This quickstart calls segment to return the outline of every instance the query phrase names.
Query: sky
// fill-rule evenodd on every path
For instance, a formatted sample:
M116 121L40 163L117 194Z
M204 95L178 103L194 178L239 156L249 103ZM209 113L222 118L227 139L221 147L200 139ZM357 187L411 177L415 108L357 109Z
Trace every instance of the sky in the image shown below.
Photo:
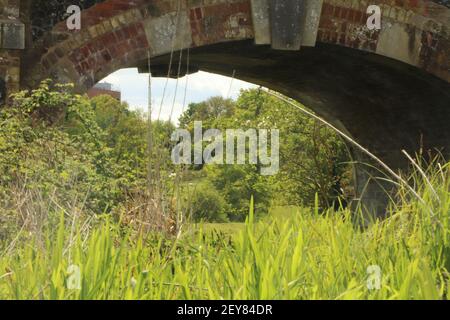
M169 120L172 107L173 105L173 115L171 120L176 123L183 110L183 104L185 93L186 81L188 78L188 84L186 96L186 106L190 103L203 101L212 96L221 96L225 98L237 98L241 89L247 89L256 87L255 85L235 79L231 78L204 72L199 72L179 79L177 91L176 79L168 79L164 100L162 100L164 89L166 82L166 78L152 78L152 104L153 108L152 117L157 120L160 107L161 113L160 119L165 120ZM127 102L132 109L138 109L147 110L148 98L148 74L139 74L137 69L132 69L123 69L111 74L100 82L107 82L113 84L114 88L121 91L122 95L122 101ZM174 103L174 96L176 90L177 92Z

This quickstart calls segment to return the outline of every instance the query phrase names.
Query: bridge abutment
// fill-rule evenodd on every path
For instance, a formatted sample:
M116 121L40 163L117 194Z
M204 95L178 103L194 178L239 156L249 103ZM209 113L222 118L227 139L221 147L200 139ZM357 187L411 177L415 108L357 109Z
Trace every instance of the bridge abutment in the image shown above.
M20 19L20 0L0 0L0 103L7 101L10 94L20 89L20 75L21 57L22 51L25 47L25 25Z

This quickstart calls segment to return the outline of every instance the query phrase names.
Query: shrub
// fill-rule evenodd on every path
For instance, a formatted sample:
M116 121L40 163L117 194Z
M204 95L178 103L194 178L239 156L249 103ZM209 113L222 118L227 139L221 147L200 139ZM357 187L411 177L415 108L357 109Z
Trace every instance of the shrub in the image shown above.
M228 205L228 218L233 221L245 221L249 211L249 204L248 199L253 197L255 201L254 211L256 216L261 217L267 214L269 210L272 189L269 183L269 178L260 175L257 167L253 165L206 165L207 178L213 184L216 189L220 191Z
M89 99L69 93L70 85L53 85L48 81L44 81L38 88L30 92L20 92L14 96L13 105L0 109L0 171L2 175L0 179L0 204L4 213L10 208L13 201L15 187L19 186L29 191L37 191L44 196L49 196L61 203L70 203L75 199L84 199L84 209L90 212L101 213L113 206L119 191L114 177L115 165L111 158L110 149L104 145L104 132L95 122L92 108ZM65 124L76 119L79 123L79 130L75 135L65 130Z
M209 183L201 183L194 187L190 201L188 201L190 209L192 219L197 222L201 221L216 222L227 222L228 220L226 213L227 211L227 205L222 195L214 186Z

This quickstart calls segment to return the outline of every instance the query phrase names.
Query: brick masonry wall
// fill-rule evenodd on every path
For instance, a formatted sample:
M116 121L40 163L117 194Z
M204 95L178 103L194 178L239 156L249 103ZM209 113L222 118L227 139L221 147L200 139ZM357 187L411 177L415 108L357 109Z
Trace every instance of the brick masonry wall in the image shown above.
M344 0L324 0L318 35L318 41L335 44L375 53L395 59L418 67L443 79L450 83L450 11L432 1L414 0L380 0L376 1ZM368 15L366 11L369 4L376 4L380 6L382 11L382 30L369 30L366 26Z
M170 52L172 45L172 38L177 28L173 43L174 49L199 46L225 41L253 38L250 0L191 1L188 6L183 1L177 17L178 1L156 1L150 4L143 0L134 1L106 1L84 12L82 16L82 31L68 32L64 22L57 25L50 38L45 42L55 43L47 47L39 65L32 63L32 71L28 72L30 86L34 85L42 79L42 75L53 69L56 78L66 81L71 79L86 89L91 87L100 79L115 70L125 66L129 66L146 59L148 50L153 55L159 55Z

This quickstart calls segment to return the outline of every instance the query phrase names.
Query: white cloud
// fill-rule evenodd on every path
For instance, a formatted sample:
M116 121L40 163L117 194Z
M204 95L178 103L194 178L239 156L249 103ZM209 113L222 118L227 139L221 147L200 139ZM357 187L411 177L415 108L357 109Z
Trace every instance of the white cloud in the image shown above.
M256 85L228 77L222 76L204 72L198 72L197 74L191 75L189 88L195 91L211 92L211 95L220 95L226 97L236 98L239 93L240 89L245 89L250 88Z

